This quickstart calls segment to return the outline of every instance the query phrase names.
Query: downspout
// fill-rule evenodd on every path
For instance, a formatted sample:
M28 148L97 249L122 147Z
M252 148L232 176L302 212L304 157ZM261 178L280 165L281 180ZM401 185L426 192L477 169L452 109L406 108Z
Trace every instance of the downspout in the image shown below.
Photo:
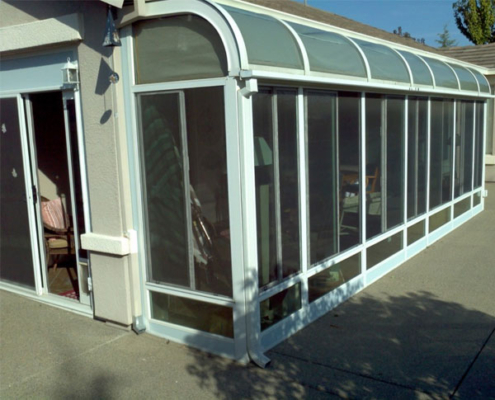
M254 194L245 189L245 185L241 185L244 215L244 260L243 264L244 272L244 292L246 327L246 347L249 358L259 367L264 368L270 363L270 359L263 354L260 345L260 328L258 294L258 274L256 261L256 252L251 251L248 225L248 221L256 220L256 216L250 215L251 210L248 205L256 202L248 200L248 196L254 196ZM239 101L241 111L239 115L239 130L241 133L241 149L240 153L242 162L242 180L244 184L254 188L254 154L252 134L252 108L250 98L252 94L258 92L257 79L239 80ZM246 131L251 133L246 135Z

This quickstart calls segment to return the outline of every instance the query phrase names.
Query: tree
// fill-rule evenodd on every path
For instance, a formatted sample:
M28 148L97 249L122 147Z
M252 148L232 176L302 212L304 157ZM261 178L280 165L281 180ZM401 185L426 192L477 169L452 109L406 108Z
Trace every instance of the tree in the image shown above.
M495 0L459 0L453 4L454 14L457 26L463 35L471 42L476 45L491 43L495 42Z
M450 33L447 27L447 24L445 24L443 29L443 33L442 33L436 35L440 38L435 40L440 46L439 47L443 48L450 47L458 45L457 44L456 40L450 38Z

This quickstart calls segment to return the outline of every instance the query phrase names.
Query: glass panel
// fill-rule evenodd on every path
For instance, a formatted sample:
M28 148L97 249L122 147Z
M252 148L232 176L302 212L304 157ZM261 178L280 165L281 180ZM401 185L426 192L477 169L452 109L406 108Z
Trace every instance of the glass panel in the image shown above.
M449 222L451 218L451 209L452 208L448 207L441 211L429 217L429 233L433 232L434 231Z
M141 136L142 157L145 192L146 216L148 235L150 274L148 281L180 285L203 291L230 296L232 292L229 214L226 169L226 152L223 95L223 87L186 90L184 94L185 114L181 112L180 93L170 93L143 95L139 96L142 128ZM189 186L185 179L188 170ZM184 129L187 125L187 136Z
M423 220L411 226L407 229L407 244L408 246L414 243L425 236L425 221Z
M448 65L453 68L459 80L462 90L466 90L478 92L478 86L477 82L475 78L467 69L457 65L453 64Z
M268 328L297 311L302 307L301 298L301 284L299 283L261 302L260 303L260 309L261 329L262 331Z
M214 334L232 338L234 337L232 308L203 302L195 300L154 292L150 292L151 312L151 318L158 320L191 328Z
M280 183L280 209L282 256L282 266L283 278L292 274L300 271L299 195L298 153L297 130L297 105L296 101L297 91L277 90L277 116L278 138L279 177Z
M390 257L398 252L403 249L403 231L396 234L372 246L367 249L367 268L368 270L383 261Z
M406 60L411 70L413 77L414 84L421 84L426 85L433 86L433 80L430 71L423 61L417 56L411 53L404 51L398 51Z
M474 172L474 188L478 188L482 186L482 178L484 157L483 150L484 118L484 103L480 102L476 102L475 120L475 149Z
M297 92L293 90L281 90L261 89L253 98L253 118L257 212L259 286L279 280L300 270L299 208L297 130L296 96Z
M340 209L339 250L340 252L359 244L361 240L360 218L361 214L360 199L359 168L360 142L360 93L353 93L339 92L338 97L338 155L340 186L339 191Z
M294 23L289 23L292 28L297 32L305 46L308 55L311 71L339 74L367 78L366 69L362 57L354 45L345 37L337 34Z
M308 279L308 288L309 302L312 302L333 290L357 276L361 273L360 253L336 264L313 276Z
M404 168L404 99L396 97L384 97L369 94L366 98L366 133L367 149L366 153L367 219L367 238L370 238L387 230L403 222Z
M449 100L435 99L431 99L431 126L430 149L430 210L451 200L452 198L452 179L453 157L452 139L453 135L453 101Z
M19 123L19 116L16 97L9 99L0 99L0 125L2 133L0 135L0 247L0 278L4 281L35 289L35 284L28 209L22 152L21 133Z
M272 96L270 90L260 90L253 98L253 128L254 140L257 220L259 285L262 286L277 279L277 261L275 203L274 181L273 130L273 117Z
M426 57L421 57L426 61L430 67L433 73L435 81L436 86L455 89L459 89L457 79L453 71L444 63L440 61Z
M457 121L456 126L456 136L455 163L454 167L455 173L454 183L455 197L457 197L472 190L472 172L473 144L474 102L458 101L457 106L456 117Z
M179 15L181 16L165 17L158 19L139 21L132 26L135 39L135 60L136 82L140 84L192 79L220 77L228 75L226 54L222 41L216 30L205 20L193 15Z
M478 192L474 194L473 201L473 207L478 206L481 202L481 192Z
M185 91L188 160L189 164L190 198L192 222L192 234L196 289L228 296L232 296L232 280L229 209L227 177L227 170L224 99L223 87L210 87L212 88L192 89Z
M365 54L369 64L371 72L371 78L392 81L410 83L410 78L405 64L398 54L391 49L385 46L364 41L357 39L353 40L358 44Z
M409 220L422 214L426 211L426 196L427 174L427 137L428 121L427 117L428 111L428 105L427 98L410 97L408 107L408 170L407 215Z
M150 263L149 280L153 282L165 282L189 287L189 264L187 222L186 215L186 199L183 166L182 126L181 126L178 94L154 94L140 96L141 138L144 186L144 203L147 209L146 220L148 234L149 258L148 263Z
M482 92L486 93L490 93L490 88L486 79L482 74L475 70L470 68L469 70L474 74L479 84L480 90Z
M291 32L280 22L274 18L266 15L259 14L222 5L234 19L242 34L246 47L250 64L257 64L271 66L301 69L304 69L302 57L297 43Z
M338 252L338 182L336 128L335 108L336 98L334 94L319 92L308 92L306 97L307 107L307 117L308 165L309 187L310 240L310 263L314 264Z
M467 197L454 205L454 218L456 218L468 211L471 207L471 197Z

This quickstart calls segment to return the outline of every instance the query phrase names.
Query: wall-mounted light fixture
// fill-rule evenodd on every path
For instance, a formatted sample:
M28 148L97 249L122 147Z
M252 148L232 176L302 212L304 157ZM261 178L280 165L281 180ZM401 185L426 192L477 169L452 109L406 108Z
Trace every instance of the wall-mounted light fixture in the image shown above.
M63 80L62 78L63 86L66 87L76 87L79 83L78 65L77 61L70 61L69 57L66 64L62 67Z

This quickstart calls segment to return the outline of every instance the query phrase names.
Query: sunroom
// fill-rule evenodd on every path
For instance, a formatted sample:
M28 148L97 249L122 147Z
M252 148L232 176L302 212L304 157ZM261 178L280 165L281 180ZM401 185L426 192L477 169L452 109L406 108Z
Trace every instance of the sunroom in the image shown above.
M483 210L483 166L485 125L490 88L479 67L423 50L379 39L242 1L163 0L144 3L121 19L123 76L133 215L138 241L143 310L142 323L150 333L239 360L252 360L263 366L269 360L262 354Z

